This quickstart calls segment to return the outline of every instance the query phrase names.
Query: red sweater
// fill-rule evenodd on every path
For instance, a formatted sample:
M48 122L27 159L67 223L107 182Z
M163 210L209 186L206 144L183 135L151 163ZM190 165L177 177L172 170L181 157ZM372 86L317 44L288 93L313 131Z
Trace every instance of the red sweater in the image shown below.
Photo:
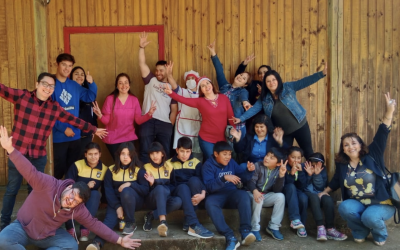
M219 141L225 141L225 131L227 124L234 125L232 121L227 119L231 119L234 115L231 104L229 98L222 94L218 94L218 106L214 107L209 101L202 97L198 98L187 98L177 95L174 91L170 96L171 98L188 106L193 107L198 109L202 116L202 122L200 130L199 135L203 140L211 143L215 143Z

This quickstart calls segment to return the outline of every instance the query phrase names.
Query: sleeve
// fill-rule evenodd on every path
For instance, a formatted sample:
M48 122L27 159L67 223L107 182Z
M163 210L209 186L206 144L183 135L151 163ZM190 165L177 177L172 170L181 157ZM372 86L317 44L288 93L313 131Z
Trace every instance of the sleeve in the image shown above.
M76 213L79 215L75 218L79 223L103 239L104 239L112 243L117 243L118 239L119 239L119 235L105 225L96 218L93 218L90 213L84 205L79 209L80 210Z
M248 101L249 101L249 92L246 90L248 89L242 88L240 94L240 100L241 102Z
M104 179L104 185L106 197L108 205L116 210L117 209L122 206L120 202L120 199L116 196L115 191L113 187L113 182L111 170L109 168L109 171L107 171Z
M199 105L200 107L200 102L201 98L186 98L179 95L174 92L172 92L169 96L173 99L179 102L191 107L198 108Z
M40 172L33 166L31 162L16 149L14 149L9 156L10 159L15 166L18 171L22 176L31 185L33 189L38 190L44 190L50 188L52 188L56 186L58 180L51 176Z
M317 82L321 79L325 77L322 72L322 71L315 73L302 79L297 81L283 83L289 87L293 88L296 91L298 91L311 85Z
M153 73L151 72L149 72L148 76L144 78L142 78L145 85L147 85L153 77L155 77Z
M235 149L236 151L241 152L247 153L250 151L246 150L249 142L248 138L248 134L247 134L238 142L237 143L235 139L234 142L236 148Z
M253 106L253 107L248 110L240 117L238 118L242 121L240 122L243 122L257 114L258 112L262 110L262 103L261 99L258 99L256 103Z
M296 183L296 187L300 190L304 190L307 186L307 176L304 171L298 171L298 177ZM302 168L304 168L304 163L300 165L302 165Z
M213 193L217 191L225 186L225 181L222 180L223 176L220 178L214 178L214 173L212 165L208 161L203 165L202 172L203 181L206 187L206 191L209 193Z
M196 176L202 180L202 172L201 174L203 164L200 162L196 165L195 172L195 176Z
M26 91L17 89L15 89L8 87L3 84L0 83L0 96L6 100L14 104L15 104Z
M107 125L110 121L112 110L113 97L111 96L107 96L103 105L102 110L102 118L101 116L100 120L104 125Z
M386 146L390 130L384 123L380 124L371 144L369 146L368 145L369 153L374 159L378 159L383 156Z
M58 120L56 120L54 127L56 129L62 132L63 133L64 133L68 126L66 123L61 122Z
M285 184L285 177L279 177L279 173L278 176L273 185L273 192L276 193L281 193Z
M333 191L334 191L341 187L340 183L341 179L340 167L337 162L335 172L333 177L328 185L329 188Z
M241 65L240 63L235 73L235 77L236 76L244 72L247 66L248 65L244 65L242 61Z
M77 167L75 163L73 163L71 167L70 167L65 175L65 179L71 179L75 181L77 180L78 176L78 171Z
M256 188L257 190L257 181L259 180L260 174L260 169L259 162L258 162L256 163L255 164L255 169L253 173L252 178L247 182L247 186L249 190L249 191L253 192Z
M140 125L149 120L152 116L147 113L142 116L142 110L141 110L139 102L137 98L135 98L134 102L135 108L135 112L134 119L137 124Z
M137 181L133 182L132 181L131 188L133 188L141 197L145 198L148 194L150 189L149 183L145 178L144 176L146 172L143 168L141 169L140 169L137 175Z
M83 87L79 86L80 88L80 100L86 102L91 102L95 101L97 94L97 86L95 82L93 81L94 82L90 84L89 82L88 87L88 89L87 89Z
M60 106L58 104L58 108L60 113L57 119L58 119L58 121L65 123L67 123L84 131L85 132L90 132L95 133L97 130L97 128L81 119L76 117L70 113L66 111ZM63 133L65 131L64 129Z
M227 119L228 123L232 126L236 126L235 125L232 120L232 117L234 117L234 113L232 108L232 104L231 106L229 99L225 96L223 97L226 97L226 101L227 113ZM221 95L223 94L218 94ZM194 98L197 99L199 98Z
M216 70L217 80L219 88L221 88L229 83L226 79L224 74L222 65L217 55L211 57L215 70Z

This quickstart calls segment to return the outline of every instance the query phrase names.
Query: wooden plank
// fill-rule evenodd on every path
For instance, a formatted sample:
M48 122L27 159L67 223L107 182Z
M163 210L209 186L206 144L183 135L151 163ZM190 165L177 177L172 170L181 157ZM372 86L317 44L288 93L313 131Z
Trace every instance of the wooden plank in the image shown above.
M140 1L141 18L141 25L148 25L149 23L148 10L148 6L147 1Z
M227 53L231 53L227 47L226 49L224 42L225 42L224 31L224 22L225 16L223 15L219 15L217 16L216 25L216 37L215 35L216 41L216 50L219 58L222 64L224 64L224 75L229 77L228 71L229 73L230 71L225 65L227 61L226 62L225 56ZM224 11L225 5L224 1L216 1L216 13L223 13ZM232 63L236 65L236 62Z
M201 1L201 43L202 53L201 57L202 59L201 69L204 75L211 77L210 67L210 54L206 46L211 43L214 39L214 37L210 38L209 29L208 31L209 23L208 1L209 0L205 0Z
M301 67L302 55L302 4L294 2L293 5L293 58L291 64L290 62L292 69L293 72L292 77L294 79L301 79L302 77ZM306 106L306 110L308 110Z
M254 50L249 53L254 53L256 57L254 60L254 70L249 72L253 73L253 78L258 80L258 76L257 71L258 67L264 64L263 62L268 60L268 58L263 56L262 51L262 44L264 40L264 39L268 41L262 32L262 26L265 22L268 27L269 23L267 18L261 19L261 12L262 4L261 0L255 0L254 3L254 32L253 30L254 38Z
M118 0L118 26L122 26L126 25L126 12L125 0Z
M346 107L351 107L352 91L352 86L353 82L351 80L351 30L351 1L343 1L343 18L344 28L343 39L344 37L343 44L343 54L348 56L343 57L343 92L342 94L343 98L342 102L343 106L346 110L343 110L342 115L343 119L342 123L343 129L343 133L351 132L351 125L352 123L350 110L346 109Z
M95 22L96 26L105 26L104 23L104 17L103 4L103 0L96 0L95 3L94 9L95 17Z
M156 24L158 25L162 25L163 23L163 0L155 0L156 14Z
M216 15L217 17L216 8L216 1L210 0L209 0L208 4L209 20L209 27L210 41L211 43L214 39L218 40L218 38L216 35ZM210 76L212 80L216 83L216 76L215 71L213 65L209 56L208 63L208 71L211 72ZM229 68L232 62L225 62L224 68L225 67ZM221 49L222 51L226 48L217 48L217 54ZM228 74L230 75L230 73L228 70ZM229 82L229 76L227 79L228 79ZM208 56L209 54L209 52L208 51Z
M102 7L104 23L102 24L105 26L111 26L111 12L110 1L104 0L102 0Z
M167 0L163 2L163 22L165 34L170 34L171 32L172 18L170 12L170 8L169 1ZM165 46L165 58L169 58L169 56L171 52L171 36L169 35L165 37L165 42L164 40Z
M80 0L79 2L80 8L81 24L82 27L88 26L88 16L90 15L87 15L88 11L87 6L87 1L89 0ZM53 20L55 19L51 19L49 20Z
M224 38L225 50L226 52L224 56L224 61L228 62L232 62L233 61L233 57L234 51L232 45L232 41L233 35L232 37L233 29L234 29L232 21L233 17L232 6L233 4L231 0L227 0L226 2L225 0L224 22L225 23L224 28L225 32L224 33ZM231 74L232 73L230 68L224 67L224 72L226 76ZM209 55L209 53L207 50L207 54Z
M239 63L248 55L254 53L255 46L254 48L255 41L254 43L255 37L254 31L255 29L254 18L255 8L254 10L255 5L254 0L250 0L247 4L247 18L246 23L247 21L244 31L245 29L244 35L245 33L245 39L244 41L246 45L246 50L244 51L244 55L243 59L241 59ZM251 73L255 71L255 67L254 60L247 65L247 71ZM238 64L234 63L233 64L233 72L235 72ZM234 77L234 75L231 76Z
M376 63L376 41L377 43L376 34L377 23L376 16L377 15L376 8L376 0L369 0L368 3L368 50L368 64L367 79L368 77L366 92L367 105L366 114L367 118L366 123L366 131L370 138L375 131L375 126L376 122L375 117L375 110L376 104L375 94L379 87L375 81Z
M26 85L27 89L31 90L35 89L35 81L36 77L35 66L35 62L34 39L34 26L33 5L23 4L22 14L23 13L24 36L25 40L23 45L26 47L25 52L25 57L24 59L26 64L25 73L26 73L25 77Z
M205 74L204 73L201 68L202 64L202 60L201 58L203 53L203 49L205 45L201 43L201 29L202 25L201 20L201 5L199 1L193 1L193 8L194 22L193 27L194 33L193 31L194 39L194 54L193 69L198 72L201 75ZM224 33L220 34L223 35Z
M177 76L177 79L181 86L185 86L185 82L184 81L183 76L185 72L192 69L194 70L193 66L194 56L194 43L193 39L194 35L193 22L193 1L191 0L186 0L185 3L186 8L185 9L185 31L186 39L185 43L186 53L186 64L182 68L181 74Z
M72 0L72 6L73 22L72 26L80 26L81 24L80 6L80 0ZM98 1L98 3L101 3L101 1Z
M130 26L133 25L134 21L133 20L133 11L132 0L127 0L125 1L125 5L126 11L125 9L126 21L126 25Z
M177 79L179 72L181 63L180 60L181 59L180 54L184 47L180 47L182 46L180 41L181 37L180 38L181 31L180 26L180 22L184 22L184 20L179 17L180 15L174 16L173 13L179 13L179 1L170 1L170 11L172 19L172 24L170 32L171 40L171 46L172 44L171 52L168 56L167 60L172 60L174 63L174 78Z
M282 43L285 47L283 55L284 71L280 72L281 76L285 75L284 76L285 81L291 81L293 80L292 76L293 66L293 31L294 33L293 26L294 26L293 19L293 0L285 0L284 3L284 41L282 41Z
M117 26L118 24L118 8L117 1L110 1L110 15L111 25L109 26Z
M149 22L148 20L148 25L155 25L156 23L156 10L155 1L153 0L147 0L148 5L147 10L148 16ZM182 14L184 13L183 11Z
M57 30L57 54L63 53L64 52L64 48L63 44L64 40L63 33L63 29L65 25L65 18L63 1L56 1L56 6Z
M352 85L352 90L351 109L348 111L351 112L351 119L352 123L350 125L351 129L349 130L353 132L358 132L358 123L360 122L358 118L359 103L360 89L360 73L359 69L360 55L360 44L361 46L360 37L360 0L352 0L351 13L348 13L352 28L351 37L352 42L351 45L351 67L352 75L351 73L352 79L351 77Z
M228 62L235 62L236 65L241 59L242 59L239 54L240 52L240 22L239 17L240 11L239 7L240 5L239 0L232 0L232 28L231 26L232 32L232 51L236 51L232 55L231 60ZM227 71L228 81L230 81L230 77L235 73L231 72ZM227 67L227 64L225 67L228 69L232 70L231 68ZM227 59L225 63L228 63Z
M16 0L18 1L14 1L14 12L15 16L16 40L13 42L16 43L16 62L17 84L17 88L24 89L28 88L27 87L26 70L26 60L25 62L26 47L24 43L25 39L25 35L24 30L23 23L22 5L21 0Z
M72 5L72 1L64 1L65 20L65 25L66 27L70 27L73 26L73 22Z
M367 133L366 126L367 112L365 103L367 102L367 97L366 88L368 81L368 76L367 78L368 70L368 15L367 17L368 11L368 4L364 3L360 5L360 18L361 16L360 25L360 40L361 44L360 49L360 60L359 64L360 80L360 98L359 100L360 104L358 114L359 118L358 129L358 133L363 137L364 141L370 141L369 135Z
M269 11L270 27L269 25L270 31L270 33L265 33L269 35L270 43L270 66L275 70L279 69L278 68L278 25L277 2L275 1L270 1ZM267 49L268 50L269 49L264 46L263 47L263 55ZM265 32L265 28L263 28L263 32Z
M236 65L238 64L246 58L247 54L247 47L249 42L248 39L249 35L250 35L248 31L251 29L250 23L248 23L248 18L249 18L246 14L248 9L249 9L251 4L251 0L246 0L248 1L240 1L238 6L239 8L239 13L238 11L239 16L238 21L239 19L239 26L238 24L239 30L238 36L239 40L239 48L238 53L239 57L237 61L233 61L229 63L235 65L235 67L231 70L233 70L233 74L227 76L228 78L226 79L231 79L233 82L233 75L236 69ZM247 70L249 70L251 65L247 65Z
M177 37L177 42L179 49L177 56L177 64L175 65L179 67L174 67L174 78L178 80L179 83L182 76L186 70L186 66L188 62L187 57L187 52L186 35L187 37L186 30L186 9L185 4L186 6L185 0L179 0L177 11L179 11L176 13L181 13L181 14L177 16L178 22L178 26L176 27L178 30Z
M392 73L393 71L392 78L392 83L390 89L391 97L395 99L398 104L399 102L399 91L397 85L400 81L400 71L398 70L400 67L400 61L399 57L400 51L400 15L397 14L400 10L400 5L394 2L392 11L396 14L393 14L393 35L392 44L393 52ZM391 153L391 160L390 164L386 164L391 171L396 172L400 171L400 167L396 162L399 162L400 148L400 135L399 131L400 131L398 124L399 120L398 115L394 115L394 123L390 137L392 137L394 141L397 141L397 146L396 144ZM382 91L385 92L388 88ZM394 160L396 163L393 164Z
M134 13L133 17L134 23L133 25L141 25L141 13L140 4L140 0L133 0L133 9ZM169 1L165 1L166 3Z
M284 59L285 51L284 41L285 37L285 19L284 14L285 8L284 1L277 1L277 29L278 27L277 34L277 51L278 49L277 56L277 67L276 69L280 74L284 82L289 80L291 79L285 79L285 67L284 63L285 63Z
M87 16L88 22L88 26L92 27L97 26L96 23L96 12L94 11L95 9L95 0L87 0L87 12L81 14L86 14Z

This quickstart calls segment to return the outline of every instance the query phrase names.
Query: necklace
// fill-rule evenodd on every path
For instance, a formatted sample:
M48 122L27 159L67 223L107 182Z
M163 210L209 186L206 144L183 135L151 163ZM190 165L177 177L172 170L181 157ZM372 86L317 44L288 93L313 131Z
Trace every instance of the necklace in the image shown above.
M210 103L215 109L218 105L218 94L215 94L215 98L213 99L208 99L207 97L203 97L209 102L210 102Z

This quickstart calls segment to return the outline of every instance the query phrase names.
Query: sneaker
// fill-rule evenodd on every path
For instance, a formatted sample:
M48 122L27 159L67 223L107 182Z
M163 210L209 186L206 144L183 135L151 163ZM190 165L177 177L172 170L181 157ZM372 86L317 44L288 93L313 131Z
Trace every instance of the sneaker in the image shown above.
M347 239L347 235L340 232L334 228L332 228L327 230L327 238L330 239L337 240L342 241L340 240L345 240Z
M304 226L300 220L298 219L294 220L292 220L290 226L291 228L295 229L304 228Z
M144 220L145 222L143 226L143 230L147 232L152 230L152 222L154 219L154 217L152 212L148 212L144 217Z
M159 236L164 237L166 237L167 236L168 228L167 224L165 220L162 220L160 223L160 224L157 228L159 235Z
M327 239L326 230L324 226L318 226L317 229L317 240L320 241L326 241Z
M297 229L297 235L300 237L307 237L307 233L305 228L304 227L302 228Z
M100 244L98 242L94 241L92 242L94 243L89 244L86 249L87 250L100 250Z
M197 224L194 228L190 227L189 227L188 231L188 235L189 235L201 238L212 238L214 235L215 234L205 228L203 225L199 224Z
M67 229L67 231L74 239L75 237L75 232L74 228L69 228L71 229Z
M79 241L83 241L84 242L89 240L88 235L89 237L90 231L87 229L81 229L80 232L80 236Z
M226 250L236 250L240 245L240 244L236 238L232 236L232 237L226 240L227 244L226 242Z
M358 239L354 238L354 241L358 243L363 243L365 241L365 237L364 239Z
M267 226L266 231L267 233L271 235L274 239L279 240L283 240L284 238L280 231L278 230L274 230L268 227Z
M374 243L378 246L383 246L384 245L386 241L378 242L379 241L374 241Z
M262 241L262 238L259 231L252 231L250 232L254 234L253 235L256 237L256 241L258 242Z
M189 228L189 225L185 223L182 228L183 231L188 232Z
M254 234L248 230L244 230L241 234L242 236L242 240L241 245L249 246L250 245L256 240L256 238Z
M132 222L126 222L126 224L123 230L122 234L127 235L133 233L136 229L137 228L136 223Z

